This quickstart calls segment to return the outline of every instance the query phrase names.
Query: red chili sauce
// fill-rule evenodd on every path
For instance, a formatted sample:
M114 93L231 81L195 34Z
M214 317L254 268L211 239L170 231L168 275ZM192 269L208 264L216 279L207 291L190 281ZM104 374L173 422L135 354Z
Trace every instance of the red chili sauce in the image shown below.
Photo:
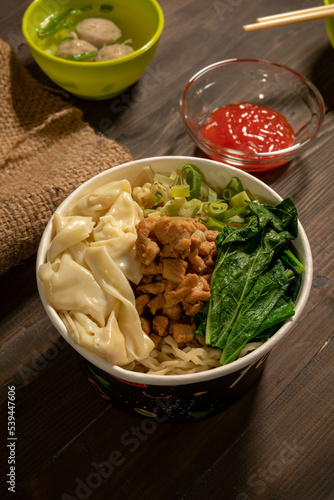
M233 104L216 109L209 117L202 130L202 135L207 139L220 146L247 153L261 153L277 151L293 146L295 137L294 132L292 128L285 117L277 111L264 106L243 102L245 103Z

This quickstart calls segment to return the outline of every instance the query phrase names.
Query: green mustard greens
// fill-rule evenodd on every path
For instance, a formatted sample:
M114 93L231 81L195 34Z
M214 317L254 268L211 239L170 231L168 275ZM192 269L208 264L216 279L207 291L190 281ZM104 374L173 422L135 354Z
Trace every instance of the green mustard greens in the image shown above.
M216 238L217 258L211 282L211 296L208 311L203 311L196 317L197 332L205 332L206 345L222 349L221 363L226 364L235 360L244 346L253 339L267 339L290 317L294 315L294 300L297 294L303 267L296 257L287 247L286 243L297 236L297 210L291 198L287 198L274 207L247 201L248 207L253 214L245 226L239 227L224 226L221 232Z

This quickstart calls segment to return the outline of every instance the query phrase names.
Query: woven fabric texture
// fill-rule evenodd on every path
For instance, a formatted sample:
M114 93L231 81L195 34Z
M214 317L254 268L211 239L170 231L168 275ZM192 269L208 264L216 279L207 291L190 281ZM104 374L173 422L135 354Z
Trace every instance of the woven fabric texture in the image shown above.
M36 252L43 231L50 217L60 203L79 185L96 174L131 159L130 154L114 141L97 135L91 127L82 120L82 114L80 110L70 105L54 91L43 86L33 78L18 60L13 50L0 39L0 275Z

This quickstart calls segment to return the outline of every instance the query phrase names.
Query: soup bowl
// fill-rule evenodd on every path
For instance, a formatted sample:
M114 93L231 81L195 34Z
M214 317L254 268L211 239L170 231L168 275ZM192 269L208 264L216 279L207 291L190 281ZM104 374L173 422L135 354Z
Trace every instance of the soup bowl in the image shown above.
M267 358L276 345L290 333L298 320L306 304L310 291L312 279L312 258L309 243L302 225L298 223L298 236L293 242L294 251L305 267L295 307L295 315L290 319L268 340L254 351L226 365L201 372L178 375L161 375L135 372L113 365L105 359L77 344L56 311L48 301L43 285L39 277L39 267L47 261L47 253L53 234L53 216L47 226L40 242L36 265L39 294L46 312L56 329L80 356L81 363L90 382L102 397L106 398L114 405L134 414L160 421L192 421L207 417L223 410L238 400L250 389L260 376ZM136 160L105 171L84 183L71 194L55 212L65 216L74 204L82 197L108 182L126 179L131 183L135 182L139 174L145 166L150 166L155 173L170 173L189 163L198 167L212 186L225 186L231 177L238 176L245 187L255 196L263 199L270 204L276 204L281 201L281 197L264 183L247 173L230 166L212 160L180 156L170 157L166 156Z
M334 19L332 15L331 17L327 17L325 21L326 23L326 25L328 36L333 47L334 49ZM333 4L333 0L324 0L324 3L325 5L329 5Z
M34 0L24 13L22 24L23 33L33 57L44 73L54 82L67 91L79 97L87 99L106 99L116 96L137 81L151 61L157 48L163 28L164 20L163 12L156 0L106 0L102 3L95 0L86 3L79 0ZM70 29L66 28L49 37L39 37L38 30L45 19L54 14L62 14L69 9L80 9L84 7L92 7L81 15L78 21L88 18L105 18L114 22L122 30L122 37L115 43L123 43L127 40L131 40L134 52L121 58L100 62L73 61L54 56L57 45L68 35Z

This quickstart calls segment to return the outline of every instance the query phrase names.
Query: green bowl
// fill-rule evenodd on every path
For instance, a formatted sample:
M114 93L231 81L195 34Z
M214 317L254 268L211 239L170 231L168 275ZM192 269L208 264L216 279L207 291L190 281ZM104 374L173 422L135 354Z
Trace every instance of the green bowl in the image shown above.
M325 19L326 25L326 26L329 38L334 49L334 17L329 17ZM327 5L329 5L334 4L334 0L324 0L324 4Z
M23 35L37 64L52 81L70 93L85 99L108 99L121 93L138 79L149 64L155 52L163 29L164 19L163 12L156 0L102 0L98 1L68 0L59 0L54 2L49 0L34 0L27 9L23 17L22 26ZM134 52L122 58L103 62L75 62L59 58L52 55L56 47L70 30L63 30L53 37L43 38L39 37L37 30L44 19L55 11L55 7L59 6L56 13L61 13L70 8L80 8L90 4L92 8L79 19L91 17L103 17L114 21L122 31L121 42L131 38ZM103 13L99 10L101 5L108 5L112 7L111 12Z

